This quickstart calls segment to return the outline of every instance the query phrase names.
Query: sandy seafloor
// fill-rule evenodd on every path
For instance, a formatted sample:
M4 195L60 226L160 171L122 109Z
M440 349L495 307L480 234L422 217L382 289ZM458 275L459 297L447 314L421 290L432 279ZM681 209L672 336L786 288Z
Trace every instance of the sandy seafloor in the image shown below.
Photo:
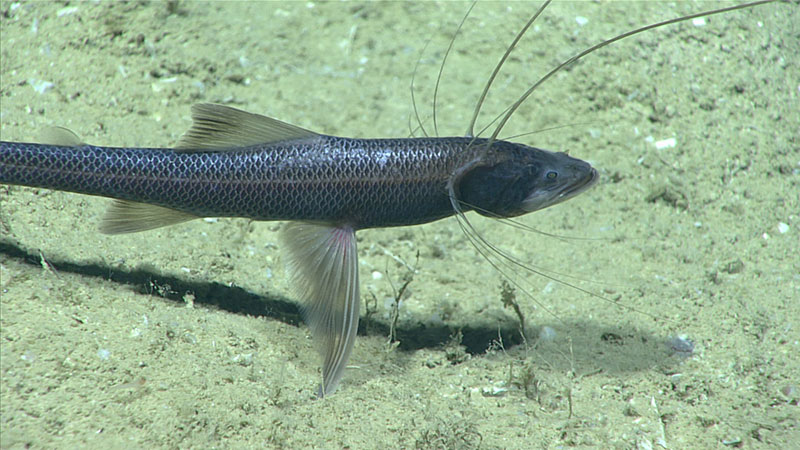
M516 140L543 148L564 150L592 162L603 176L599 186L566 203L522 218L522 223L567 239L555 239L470 215L477 229L497 246L558 279L599 295L595 296L536 275L515 278L529 293L515 292L527 321L529 340L520 344L516 316L501 303L501 275L482 259L452 219L423 226L359 232L362 293L370 308L341 389L329 399L314 400L320 363L286 282L280 254L279 223L253 223L243 219L200 221L139 234L106 237L95 231L108 200L41 189L0 186L0 369L0 447L23 448L788 448L800 442L800 169L799 116L800 7L785 2L709 18L704 25L686 23L638 36L595 54L543 85L502 132L503 137L556 127ZM47 126L66 126L95 145L171 146L190 125L189 108L195 102L217 102L268 115L323 133L360 137L408 137L412 108L408 87L417 60L417 104L432 135L430 100L442 53L468 5L460 3L116 3L0 2L0 119L3 140L36 141ZM723 5L688 2L566 2L553 5L520 44L489 96L480 121L485 124L550 67L594 42L643 24ZM439 135L463 135L488 72L537 4L477 4L443 73L437 112ZM399 309L399 345L386 345L392 300L409 267L416 269ZM692 340L694 351L677 351L678 339ZM672 138L676 145L658 149L654 143Z

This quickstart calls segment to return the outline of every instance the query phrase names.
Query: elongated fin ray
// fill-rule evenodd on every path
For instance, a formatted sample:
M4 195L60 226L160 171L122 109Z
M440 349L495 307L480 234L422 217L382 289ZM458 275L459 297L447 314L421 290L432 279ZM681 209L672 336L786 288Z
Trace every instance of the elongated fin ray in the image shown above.
M163 207L141 203L122 200L114 200L107 211L100 226L100 232L104 234L120 234L144 231L184 222L198 218L197 216L187 213Z
M233 150L256 145L303 139L313 139L319 137L317 133L268 117L225 106L213 104L197 104L192 107L192 115L193 123L190 129L184 134L176 145L175 149L183 152L195 152Z
M323 358L323 381L317 394L322 397L332 394L338 386L353 347L358 326L360 305L358 267L355 230L351 227L292 222L283 229L283 238L287 251L288 261L287 266L292 286L298 296L304 303L304 315L314 337L315 343Z
M415 82L419 67L422 60L422 57L431 41L430 37L426 42L415 65L411 78L410 85L410 92L412 104L413 115L417 122L417 126L413 128L411 126L411 117L409 117L409 129L411 137L416 137L416 131L420 130L425 137L430 137L419 114L419 110L417 106L415 90Z
M441 80L444 70L446 62L455 44L455 41L463 26L477 2L475 0L470 6L455 31L446 50L441 62L434 89L432 104L433 123L435 136L439 137L436 111L437 107L438 93ZM473 137L470 133L467 137Z
M474 128L476 122L491 86L514 48L530 27L542 13L552 0L548 0L543 3L526 24L517 34L511 44L507 47L506 51L494 68L477 102L470 122L466 134L467 137L475 137ZM491 144L499 133L499 130L490 140L489 144Z
M538 87L558 72L580 60L585 56L613 43L631 36L653 29L701 17L719 14L735 10L749 8L762 4L771 3L777 0L759 0L751 2L697 13L658 22L653 24L634 29L598 43L574 55L553 68L532 85L505 112L494 131L488 140L490 144L495 141L507 122L516 111ZM548 0L532 19L533 21L549 3ZM481 98L474 116L478 114L483 98ZM517 41L527 29L527 25L518 36ZM494 70L499 71L505 59ZM510 53L510 47L504 58Z
M627 310L645 315L654 319L658 318L642 310L623 305L613 300L564 280L559 277L573 278L583 281L590 281L529 265L511 254L502 250L486 239L471 223L461 207L462 203L456 196L453 189L449 187L450 200L455 212L455 216L462 231L472 245L484 259L508 281L522 292L546 312L559 321L564 321L531 294L533 286L524 277L524 273L530 273L571 288L595 298L614 304Z

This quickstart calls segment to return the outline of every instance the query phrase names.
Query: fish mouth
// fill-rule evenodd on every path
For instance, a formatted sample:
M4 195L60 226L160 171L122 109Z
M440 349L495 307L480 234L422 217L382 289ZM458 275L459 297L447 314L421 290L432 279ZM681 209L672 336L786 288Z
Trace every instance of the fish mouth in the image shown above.
M599 175L596 169L590 168L589 174L582 180L578 183L571 185L566 189L561 192L558 196L558 202L563 201L573 197L587 190L596 184L599 179Z

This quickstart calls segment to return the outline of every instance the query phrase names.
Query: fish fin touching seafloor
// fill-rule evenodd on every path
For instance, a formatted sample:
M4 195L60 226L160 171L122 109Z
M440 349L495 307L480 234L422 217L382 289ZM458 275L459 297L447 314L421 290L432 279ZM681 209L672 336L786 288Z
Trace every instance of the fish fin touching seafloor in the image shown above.
M291 222L282 231L288 257L287 267L291 284L304 305L304 316L311 330L315 343L323 358L323 381L317 394L321 397L332 394L340 382L355 341L359 318L360 303L357 254L355 232L353 227Z
M300 140L312 140L321 136L309 130L258 114L251 113L222 105L204 103L193 105L192 110L193 125L180 139L175 148L178 152L200 152L234 150L253 146L280 142Z

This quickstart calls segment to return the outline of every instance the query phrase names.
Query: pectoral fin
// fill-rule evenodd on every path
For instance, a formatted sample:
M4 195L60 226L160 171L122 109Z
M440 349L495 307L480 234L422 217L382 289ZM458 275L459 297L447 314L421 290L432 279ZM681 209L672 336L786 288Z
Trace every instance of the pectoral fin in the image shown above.
M317 347L323 357L323 381L317 395L325 396L333 393L339 383L353 347L358 326L360 304L357 255L355 231L352 227L319 225L306 223L291 223L284 229L283 236L288 253L288 268L292 285L304 303L304 314L311 330Z

